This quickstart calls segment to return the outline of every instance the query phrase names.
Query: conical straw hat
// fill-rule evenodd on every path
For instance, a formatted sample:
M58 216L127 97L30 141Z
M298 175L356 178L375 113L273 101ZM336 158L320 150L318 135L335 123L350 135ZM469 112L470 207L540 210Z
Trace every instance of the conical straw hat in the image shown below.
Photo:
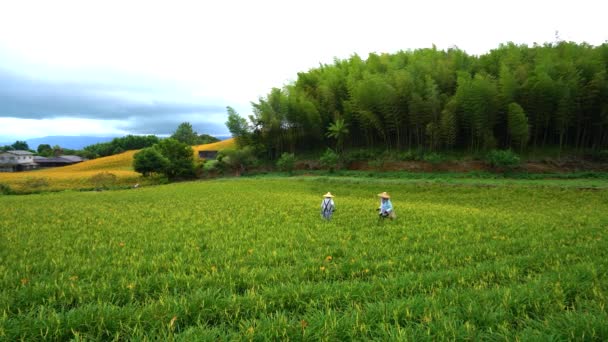
M387 192L383 192L380 194L377 195L382 198L386 198L389 199L390 197L388 193Z
M328 192L322 197L329 197L333 198L335 196L333 195L329 192Z

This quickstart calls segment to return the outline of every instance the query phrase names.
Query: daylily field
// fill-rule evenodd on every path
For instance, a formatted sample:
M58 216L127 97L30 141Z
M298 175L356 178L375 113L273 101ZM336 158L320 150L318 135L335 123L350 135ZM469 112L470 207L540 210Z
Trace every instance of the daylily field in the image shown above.
M551 185L458 185L326 177L270 177L210 180L100 192L66 192L0 197L0 340L243 340L517 340L608 340L608 190L589 190ZM377 192L389 191L398 216L395 221L378 221L375 209L378 204ZM318 216L322 193L334 192L337 210L332 221L326 223Z

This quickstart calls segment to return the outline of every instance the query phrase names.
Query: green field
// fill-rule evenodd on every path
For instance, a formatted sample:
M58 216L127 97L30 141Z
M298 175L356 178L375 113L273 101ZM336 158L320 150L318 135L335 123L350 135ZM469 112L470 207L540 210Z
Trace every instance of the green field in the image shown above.
M448 339L529 340L608 340L608 189L580 189L542 181L475 186L472 181L458 184L330 177L265 178L231 179L183 183L119 191L50 193L24 196L0 196L0 340L172 339L179 340L442 340ZM377 192L389 191L399 218L381 223L376 218ZM323 222L318 214L322 193L334 192L337 209L333 221Z

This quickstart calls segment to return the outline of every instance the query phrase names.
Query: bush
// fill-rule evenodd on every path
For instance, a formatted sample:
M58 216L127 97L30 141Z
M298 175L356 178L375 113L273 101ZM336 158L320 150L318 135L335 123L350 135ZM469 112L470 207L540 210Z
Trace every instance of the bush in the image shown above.
M171 180L176 179L184 179L194 176L194 155L191 146L171 138L167 138L160 141L154 148L158 150L162 156L166 158L169 162L163 171L164 175Z
M358 149L360 150L356 150L350 151L344 155L345 159L350 162L355 161L365 161L373 159L376 157L376 152L375 154L373 150L367 149Z
M142 173L144 177L146 177L154 173L163 173L170 163L170 161L165 157L156 149L152 147L147 147L134 154L133 161L133 167L136 172Z
M368 165L378 171L379 171L383 170L386 160L382 157L381 157L368 161Z
M398 160L405 161L414 161L416 156L415 155L411 150L407 150L409 151L400 152L397 156Z
M107 189L115 185L117 181L117 176L114 174L106 171L95 174L89 179L96 189Z
M292 153L283 153L279 159L276 164L278 169L282 171L288 172L290 175L293 171L295 166L296 159L294 154Z
M424 161L434 165L438 164L444 161L444 157L440 154L438 153L432 152L425 155L424 155L423 159Z
M497 168L510 169L514 168L520 165L520 158L517 154L510 150L492 150L487 154L486 159L489 164L493 167Z
M240 149L226 149L219 151L217 159L220 163L219 165L228 167L234 171L236 176L239 176L248 169L248 167L255 165L257 162L257 158L255 157L253 148L247 146Z
M335 172L333 171L339 168L339 157L337 153L332 150L333 149L328 148L320 158L319 160L322 167L329 169L330 172Z
M217 160L208 160L203 163L202 168L204 175L208 175L221 171L221 165L219 161Z
M416 150L410 150L403 152L399 153L397 156L398 159L404 161L420 161L424 159L424 152L421 148Z
M26 188L33 189L38 189L43 187L47 187L49 185L47 179L43 178L27 178L24 183L24 187Z
M0 195L7 195L14 194L13 190L11 189L9 185L0 183Z

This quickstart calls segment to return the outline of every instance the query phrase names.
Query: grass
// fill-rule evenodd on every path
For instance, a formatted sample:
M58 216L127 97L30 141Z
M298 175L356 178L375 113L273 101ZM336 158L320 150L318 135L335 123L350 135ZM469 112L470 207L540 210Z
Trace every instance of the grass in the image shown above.
M467 172L420 172L390 171L383 172L373 171L341 170L332 173L324 170L297 170L292 174L272 172L268 173L251 173L246 176L256 178L302 176L319 179L323 181L335 180L344 182L359 183L375 183L379 182L395 184L416 183L433 183L451 185L492 186L531 186L552 187L604 189L608 189L608 173L600 172L547 173L543 174L521 173L514 172L505 174L501 174L483 171Z
M139 340L165 339L184 340L451 340L608 340L608 315L606 311L608 288L608 197L605 190L587 191L564 187L510 184L496 187L455 187L438 184L313 176L224 179L109 192L63 193L0 197L0 323L0 340L70 339ZM378 221L376 217L377 192L389 191L398 215L395 221ZM318 214L322 194L328 191L336 194L337 210L332 221L324 222Z

